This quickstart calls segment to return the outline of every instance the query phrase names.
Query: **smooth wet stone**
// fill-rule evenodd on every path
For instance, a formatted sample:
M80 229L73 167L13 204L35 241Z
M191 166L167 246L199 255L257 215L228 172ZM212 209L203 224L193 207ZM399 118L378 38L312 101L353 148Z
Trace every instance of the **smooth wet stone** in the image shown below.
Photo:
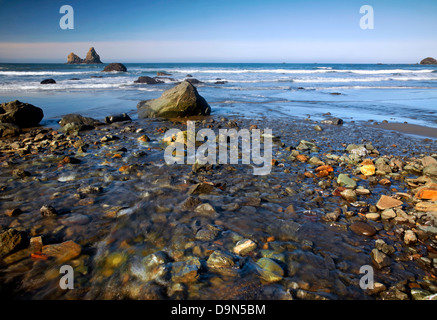
M423 298L423 300L435 300L433 301L437 300L437 293L430 295Z
M222 250L215 250L209 257L206 263L209 268L231 268L235 266L236 265L235 258L234 256L229 253L221 251Z
M0 258L1 258L7 255L12 252L21 245L24 241L24 234L12 228L9 229L0 233Z
M82 249L81 246L70 240L59 244L48 245L42 246L42 253L47 256L56 258L59 263L68 261L80 255Z
M411 230L407 230L404 235L404 243L407 245L412 245L416 243L417 243L418 239L415 233Z
M380 210L382 210L394 208L402 205L404 203L401 201L385 195L382 195L378 201L376 205L376 207Z
M275 251L271 250L266 250L264 249L260 251L262 257L265 258L269 258L275 260L280 261L285 263L286 261L285 255L283 253L279 253Z
M205 203L200 205L195 208L194 212L202 216L214 218L218 216L217 212L216 211L212 205L208 203Z
M355 189L356 194L359 195L369 195L371 193L370 190L363 188L359 188Z
M337 179L337 183L341 186L343 186L347 188L354 188L357 186L356 182L352 179L346 174L339 174Z
M371 176L375 174L376 170L376 169L374 165L364 165L360 167L360 169L361 173L366 176Z
M210 241L215 239L218 234L218 231L214 230L212 230L201 228L196 234L195 239L203 241Z
M238 241L234 248L233 247L233 252L239 255L245 255L251 252L256 249L257 245L255 242L249 239L243 239L239 241Z
M434 163L427 166L423 169L423 175L425 175L431 177L437 177L437 164Z
M427 187L421 188L415 195L416 198L421 200L425 200L436 201L437 199L437 185L436 185L432 187Z
M199 276L199 272L201 267L201 261L197 258L191 258L185 261L175 262L171 263L171 280L174 282L189 283L197 281Z
M84 225L88 224L91 220L91 218L85 215L81 214L72 214L67 217L63 218L61 221L62 224L69 225Z
M164 277L168 271L168 268L164 265L169 262L169 258L167 254L162 251L158 251L147 256L142 259L134 258L130 264L129 271L133 276L135 276L144 281L150 281L156 279L160 277Z
M355 233L359 235L369 236L370 237L375 235L376 233L376 229L372 226L367 223L363 222L353 222L355 223L351 224L350 229Z
M420 202L415 205L415 209L418 211L425 212L436 212L437 210L437 204L429 202Z
M377 220L380 218L380 214L378 213L367 213L366 216L367 219L370 220L376 221Z
M260 277L264 280L268 282L276 282L282 280L282 279L284 275L284 271L280 265L278 264L273 260L269 258L261 258L256 263L259 268L258 270L259 274Z
M386 220L392 219L396 217L396 212L392 209L387 209L381 212L381 219Z
M424 298L432 294L430 291L419 288L412 288L411 291L411 295L414 301L415 300L424 300Z
M391 260L386 254L382 252L377 249L373 249L371 252L372 263L379 269L381 269L385 267L390 266L391 262Z
M355 202L357 199L357 195L354 190L350 189L343 190L340 194L344 199L350 202Z
M49 205L43 205L40 209L40 214L45 217L54 217L58 215L57 211L53 206Z

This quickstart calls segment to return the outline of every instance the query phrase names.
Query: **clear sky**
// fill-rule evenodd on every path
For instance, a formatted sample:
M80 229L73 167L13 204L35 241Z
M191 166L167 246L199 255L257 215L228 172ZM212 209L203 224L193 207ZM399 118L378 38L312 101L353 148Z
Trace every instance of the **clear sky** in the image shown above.
M428 56L437 57L437 0L285 0L171 0L113 1L90 0L34 1L0 0L0 62L65 62L68 54L74 52L83 58L90 47L94 46L104 62L298 62L415 63ZM63 14L59 13L60 6L68 4L74 8L74 30L62 30L58 24ZM371 5L374 10L374 30L362 30L359 23L362 16L359 11L362 5Z

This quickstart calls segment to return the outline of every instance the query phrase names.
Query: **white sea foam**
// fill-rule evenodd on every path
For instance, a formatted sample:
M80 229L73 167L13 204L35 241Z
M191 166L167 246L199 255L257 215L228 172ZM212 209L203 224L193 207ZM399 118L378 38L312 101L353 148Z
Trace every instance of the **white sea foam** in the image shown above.
M9 76L49 76L54 75L52 76L61 75L72 75L83 74L81 75L94 73L97 71L71 71L67 72L53 71L0 71L0 75Z
M324 69L257 69L175 69L168 72L174 72L190 74L200 73L219 74L233 74L256 73L299 74L306 74L329 73L343 73L366 74L392 74L415 73L432 73L436 70L430 69L413 70L405 69L395 69L373 70L368 70L348 69L344 70Z

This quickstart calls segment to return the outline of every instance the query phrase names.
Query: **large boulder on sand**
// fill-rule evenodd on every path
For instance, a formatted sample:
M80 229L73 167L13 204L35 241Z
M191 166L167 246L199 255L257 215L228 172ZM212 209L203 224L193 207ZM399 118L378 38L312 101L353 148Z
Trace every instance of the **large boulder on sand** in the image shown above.
M423 65L437 64L437 60L431 57L429 57L424 59L419 63Z
M122 72L127 72L127 69L123 64L119 63L111 63L106 66L105 67L102 71L103 72L109 72L113 71Z
M182 83L164 92L158 99L143 101L138 104L137 109L139 118L155 118L160 117L165 118L182 117L202 115L209 115L212 110L204 98L198 94L197 89L190 83L184 80Z
M20 127L31 127L38 126L40 122L44 116L42 109L27 103L24 103L17 100L1 104L0 105L0 123L11 123Z

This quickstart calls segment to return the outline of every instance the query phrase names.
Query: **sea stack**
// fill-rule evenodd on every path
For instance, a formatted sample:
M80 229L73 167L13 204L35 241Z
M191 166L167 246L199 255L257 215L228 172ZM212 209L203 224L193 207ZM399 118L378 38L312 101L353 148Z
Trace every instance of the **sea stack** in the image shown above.
M80 57L73 53L69 53L67 60L67 64L102 64L100 57L95 50L94 47L91 47L88 52L85 59L81 59Z
M428 57L424 59L420 62L420 64L425 65L432 65L437 64L437 60L431 57Z

